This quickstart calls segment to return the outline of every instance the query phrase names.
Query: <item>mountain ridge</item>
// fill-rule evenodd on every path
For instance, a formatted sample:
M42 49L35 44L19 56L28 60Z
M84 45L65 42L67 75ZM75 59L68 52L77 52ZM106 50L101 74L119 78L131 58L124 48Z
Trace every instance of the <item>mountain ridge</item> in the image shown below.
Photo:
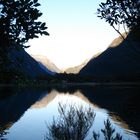
M1 61L4 62L1 64L0 77L1 82L7 81L9 83L16 80L17 79L36 79L44 79L49 80L51 77L50 71L45 71L36 60L29 55L23 48L14 44L8 48L6 53L5 54L5 60L3 57Z
M34 59L40 63L49 70L55 73L61 73L62 72L51 60L46 57L48 56L40 55L31 55Z
M121 38L119 37L116 39L114 39L107 49L97 57L90 60L85 67L83 67L79 73L80 76L85 77L91 77L92 79L109 80L113 79L114 80L118 80L129 79L129 80L137 78L137 76L140 76L140 66L139 62L140 58L140 44L138 39L134 38L135 37L133 32L130 32L126 38L125 40L120 41ZM112 44L116 44L116 46L114 45Z

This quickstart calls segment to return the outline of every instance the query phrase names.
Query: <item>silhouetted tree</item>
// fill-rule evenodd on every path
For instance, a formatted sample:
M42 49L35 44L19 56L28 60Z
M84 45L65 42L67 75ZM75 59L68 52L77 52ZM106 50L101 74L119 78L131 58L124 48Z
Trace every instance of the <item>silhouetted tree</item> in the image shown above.
M45 22L41 22L37 20L42 14L37 8L37 7L41 5L38 2L38 0L0 0L0 47L8 47L10 43L15 43L20 46L24 47L28 47L22 44L26 43L29 39L38 38L39 33L41 35L49 35L48 32L44 31L47 29L46 24Z
M136 28L140 28L140 0L105 0L107 1L103 3L103 1L99 6L101 7L97 9L97 14L101 19L105 19L105 21L109 23L119 34L123 37L120 32L120 25L124 25L123 26L126 32L126 28L132 30Z
M109 119L108 118L105 122L104 120L104 129L101 129L101 133L102 132L104 136L104 140L123 140L122 136L118 133L115 132L115 128L113 128ZM95 132L94 130L93 133L93 139L96 140L100 140L100 134Z
M45 140L86 140L90 130L91 130L96 114L95 114L93 109L90 107L86 108L88 107L83 108L83 106L79 106L78 108L73 104L72 104L69 106L67 106L67 104L62 105L64 104L59 103L58 110L59 115L58 118L54 118L52 124L48 125L47 124L48 131L45 136L44 139ZM123 137L118 133L116 131L113 127L110 120L108 119L104 121L104 128L98 133L97 134L94 130L93 132L93 136L90 136L92 137L87 139L94 140L99 140L101 139L101 135L102 133L104 137L103 140L123 140Z
M90 107L87 108L87 107L80 106L79 109L74 105L67 106L66 104L62 105L63 104L59 103L58 112L59 110L59 118L53 120L52 124L51 124L48 126L47 127L49 131L49 133L46 133L44 140L80 140L84 140L88 134L91 127L93 123L95 116L95 115L92 108Z

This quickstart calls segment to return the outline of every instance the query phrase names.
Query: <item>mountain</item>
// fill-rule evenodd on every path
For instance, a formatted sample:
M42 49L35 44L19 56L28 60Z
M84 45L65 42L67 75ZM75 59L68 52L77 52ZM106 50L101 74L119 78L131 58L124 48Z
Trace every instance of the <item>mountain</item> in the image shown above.
M121 37L119 37L113 41L110 45L105 51L95 58L91 59L87 64L79 73L80 76L83 77L88 77L92 79L92 80L96 79L94 80L130 80L128 81L135 79L133 80L139 79L140 75L140 44L139 40L140 40L138 35L139 33L139 31L134 31L129 33L125 40L121 39Z
M44 70L49 74L53 76L54 75L57 73L50 70L40 62L38 62L40 67Z
M33 58L21 47L22 48L19 48L20 46L13 45L9 47L6 54L6 59L2 61L4 62L1 67L2 67L1 72L2 74L1 73L0 78L1 76L1 75L5 78L2 79L4 79L9 78L14 80L16 78L24 79L28 78L39 79L37 78L42 79L42 78L49 79L51 76L49 69L48 71L44 70L42 66Z
M70 74L78 74L83 67L87 65L86 64L90 61L90 59L86 59L83 63L77 66L68 68L64 70L65 73ZM100 53L98 53L92 56L94 57L90 58L93 59L97 57Z
M32 55L33 58L37 61L43 66L44 66L44 70L46 68L51 71L55 73L61 73L62 71L52 62L45 56L41 55Z
M0 87L0 93L6 95L10 93L11 95L7 97L5 97L2 101L2 98L0 98L0 114L1 118L0 131L1 133L1 126L5 125L6 126L8 125L6 124L11 124L11 125L20 119L20 118L28 108L30 108L32 105L33 104L40 99L42 99L43 96L47 94L45 93L49 91L47 91L42 89L30 88L18 88L20 89L13 87ZM1 136L0 138L1 140Z
M72 73L76 74L79 73L80 70L87 64L89 60L85 60L83 63L77 66L68 68L63 71L68 74Z

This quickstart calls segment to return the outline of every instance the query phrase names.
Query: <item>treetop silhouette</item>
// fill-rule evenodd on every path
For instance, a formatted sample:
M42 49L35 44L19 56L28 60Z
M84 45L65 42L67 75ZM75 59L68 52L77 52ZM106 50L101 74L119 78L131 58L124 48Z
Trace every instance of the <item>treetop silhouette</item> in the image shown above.
M127 30L125 29L133 30L137 28L138 29L140 29L140 0L106 0L106 2L100 4L98 9L97 10L97 16L102 19L106 19L104 20L109 23L120 35L120 25L123 25L125 31Z
M46 24L45 22L38 21L38 18L43 15L42 14L37 8L39 5L40 7L40 3L38 3L38 0L1 0L0 3L0 46L3 47L8 47L11 43L15 43L18 45L22 45L24 48L29 46L25 46L24 43L28 42L29 39L38 38L39 36L37 35L49 35L47 31L45 30L47 29Z

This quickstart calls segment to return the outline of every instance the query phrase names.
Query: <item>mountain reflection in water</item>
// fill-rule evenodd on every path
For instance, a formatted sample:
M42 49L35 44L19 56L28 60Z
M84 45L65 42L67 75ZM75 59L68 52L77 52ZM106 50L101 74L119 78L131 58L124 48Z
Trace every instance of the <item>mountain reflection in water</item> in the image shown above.
M112 129L115 129L114 135L116 134L120 134L124 140L138 140L140 130L139 121L140 116L139 109L139 89L131 87L99 87L95 87L89 86L91 87L83 87L79 89L73 90L73 93L66 92L54 90L54 89L50 91L46 90L34 89L29 90L29 89L12 90L12 95L4 98L0 98L0 137L6 138L9 140L28 140L32 139L37 140L42 140L46 139L46 135L49 136L50 132L49 126L51 126L56 118L59 123L60 116L59 107L60 103L63 107L64 104L67 112L67 106L73 106L77 109L83 107L83 109L87 108L84 112L88 111L88 106L92 109L95 115L93 122L85 138L87 140L93 136L93 130L96 134L100 134L100 139L102 140L104 137L102 130L105 128L105 121L109 120L111 124ZM74 114L73 117L74 120Z

